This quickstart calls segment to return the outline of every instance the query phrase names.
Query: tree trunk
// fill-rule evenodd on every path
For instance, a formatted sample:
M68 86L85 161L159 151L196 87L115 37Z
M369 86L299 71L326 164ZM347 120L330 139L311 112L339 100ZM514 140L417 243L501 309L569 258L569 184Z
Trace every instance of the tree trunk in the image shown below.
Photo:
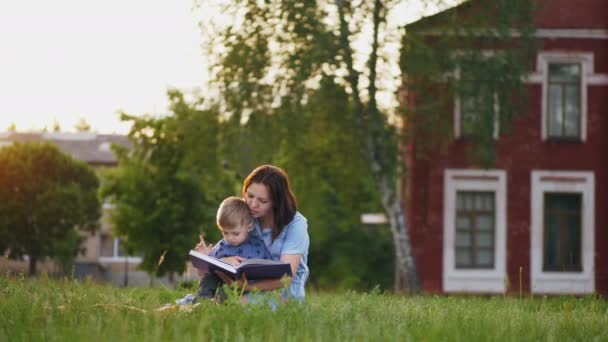
M399 292L404 291L414 294L420 292L420 285L417 273L415 261L409 237L409 231L406 222L404 213L397 196L387 180L383 178L378 181L382 196L382 202L388 218L393 239L395 251L396 272L395 275L395 291Z
M128 286L129 272L129 268L128 257L125 257L124 263L123 286L123 287L127 287Z
M374 0L372 48L368 65L369 69L369 78L368 95L370 99L367 107L363 104L359 92L359 74L354 66L353 51L350 46L349 36L351 36L348 23L346 19L346 5L344 0L335 0L339 21L339 40L347 71L346 81L350 84L354 106L356 125L365 138L364 152L379 191L382 196L382 204L389 221L395 248L395 259L396 263L395 286L396 291L406 290L410 293L419 293L420 287L410 241L404 213L400 205L399 200L390 178L391 171L387 169L388 162L386 144L384 137L383 127L385 120L380 114L376 105L376 84L377 52L379 45L379 26L386 19L381 14L383 7L382 1Z
M31 276L35 276L36 274L36 267L38 259L38 257L34 256L29 256L29 268L28 275Z

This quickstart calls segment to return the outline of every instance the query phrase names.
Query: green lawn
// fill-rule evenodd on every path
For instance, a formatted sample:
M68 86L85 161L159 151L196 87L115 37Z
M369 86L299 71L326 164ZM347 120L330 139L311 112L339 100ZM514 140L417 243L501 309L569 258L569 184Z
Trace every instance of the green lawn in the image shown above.
M452 297L426 296L406 297L374 293L310 294L305 305L281 305L274 311L264 306L242 306L237 304L215 305L206 302L188 312L173 310L158 312L154 309L179 297L188 292L159 288L152 289L134 288L122 289L69 280L62 281L43 279L11 279L0 275L0 341L96 341L103 340L116 342L126 340L151 341L201 341L205 340L254 341L287 341L291 340L328 341L411 340L490 341L495 340L608 341L608 302L594 297L577 298L573 297L529 298L505 297Z

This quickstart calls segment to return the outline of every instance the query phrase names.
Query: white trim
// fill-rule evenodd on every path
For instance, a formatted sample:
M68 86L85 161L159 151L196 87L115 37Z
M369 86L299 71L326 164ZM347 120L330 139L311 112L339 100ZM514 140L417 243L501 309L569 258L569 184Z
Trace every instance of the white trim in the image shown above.
M539 52L536 62L536 71L541 74L539 75L546 76L546 62L577 62L584 63L586 66L585 72L587 77L595 75L594 64L594 53L587 51L553 50L555 51L543 51Z
M360 217L360 222L364 224L368 224L372 225L379 224L384 224L388 223L388 219L385 213L362 213Z
M524 81L525 83L532 84L541 84L542 86L543 80L543 75L535 71L536 72L531 72Z
M595 288L594 257L594 235L595 225L594 220L595 210L594 193L595 185L593 172L571 171L548 171L532 170L531 175L531 265L530 273L531 279L531 292L536 293L585 294L594 292ZM582 237L582 272L546 272L542 271L544 212L544 196L546 192L582 193L582 225L581 229Z
M446 169L444 173L444 218L443 259L443 292L467 292L504 293L506 289L506 227L507 223L506 212L506 195L507 191L506 182L506 172L502 170L466 170ZM461 190L482 191L494 191L496 200L495 225L495 253L494 268L484 270L474 269L464 270L455 268L455 255L454 251L455 231L456 193Z
M141 257L120 257L114 256L112 257L99 257L98 261L102 263L118 263L122 262L133 263L141 263L142 259Z
M543 68L543 59L548 56L552 58L557 58L564 56L572 58L576 58L578 56L584 56L580 59L586 59L587 70L586 81L588 86L601 86L608 85L608 74L599 73L595 73L594 66L594 60L593 53L589 52L565 51L543 51L537 56L536 69L527 76L525 82L529 84L537 84L544 85L545 73L546 69Z
M608 39L608 30L604 29L543 29L541 28L536 30L534 36L541 38L556 38L579 39Z
M587 83L589 85L599 86L603 86L608 85L608 74L593 74L588 76Z
M533 34L533 36L538 38L559 39L608 39L608 30L604 29L548 29L538 28ZM417 34L429 36L435 36L439 35L444 36L456 36L472 34L478 36L486 36L497 37L499 34L492 34L486 30L479 30L475 31L467 30L463 30L460 32L436 30L426 30ZM521 35L518 30L511 30L509 37L520 37Z
M550 52L542 52L537 55L537 71L542 77L541 122L541 135L543 142L548 139L547 125L548 111L548 65L551 63L579 63L581 66L581 95L580 99L581 103L580 124L580 138L583 143L587 140L587 96L588 80L589 76L594 74L594 57L593 53L585 52L552 51Z

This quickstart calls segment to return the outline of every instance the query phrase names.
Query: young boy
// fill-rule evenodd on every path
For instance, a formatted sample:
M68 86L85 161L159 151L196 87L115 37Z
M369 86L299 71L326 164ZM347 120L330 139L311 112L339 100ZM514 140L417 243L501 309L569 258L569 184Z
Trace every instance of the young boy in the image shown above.
M253 230L253 219L246 203L242 198L234 197L227 197L220 205L216 216L217 226L221 230L223 237L212 249L209 255L216 258L221 258L235 256L246 258L272 259L272 256L261 239L253 235L248 234ZM199 290L198 297L205 298L214 298L216 294L217 289L222 283L220 278L215 273L209 273L204 275L199 284Z

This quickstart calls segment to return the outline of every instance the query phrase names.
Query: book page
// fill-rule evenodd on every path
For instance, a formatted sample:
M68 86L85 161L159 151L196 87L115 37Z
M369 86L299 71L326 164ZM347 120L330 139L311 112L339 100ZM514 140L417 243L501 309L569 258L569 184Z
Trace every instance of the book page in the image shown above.
M232 273L236 273L236 267L220 259L215 258L198 252L191 249L190 254L191 255L201 260L203 260L207 262L225 270Z
M250 265L273 265L284 264L282 263L284 262L267 259L263 259L251 258L241 262L237 268L240 267Z

